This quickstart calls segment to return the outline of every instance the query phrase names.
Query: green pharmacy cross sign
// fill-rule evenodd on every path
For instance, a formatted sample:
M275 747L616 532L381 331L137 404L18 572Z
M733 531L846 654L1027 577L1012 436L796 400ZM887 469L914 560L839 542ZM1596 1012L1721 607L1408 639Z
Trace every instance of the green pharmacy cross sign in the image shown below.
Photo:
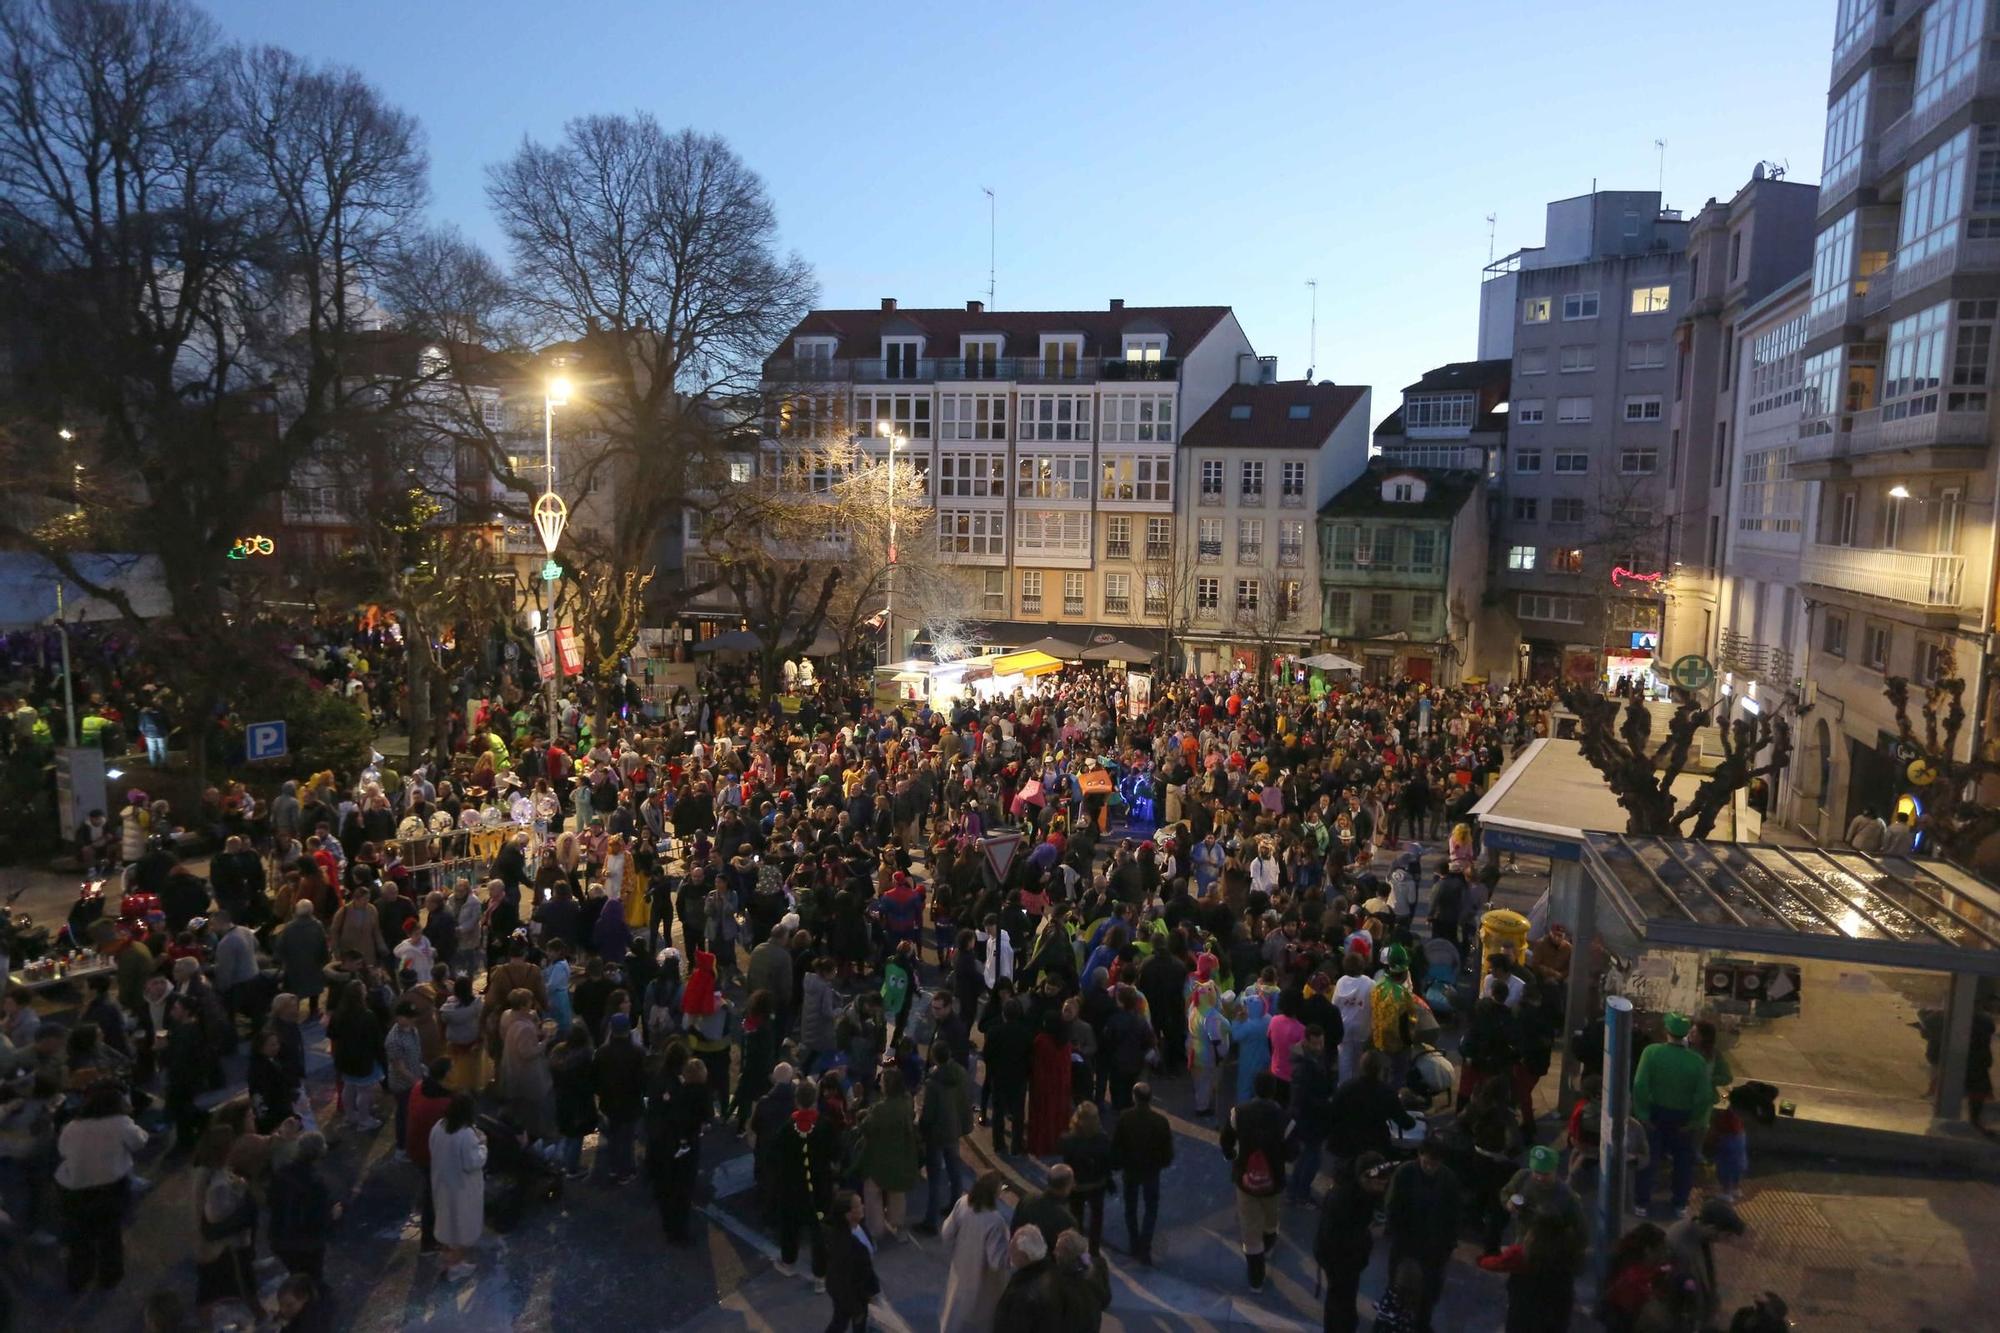
M1670 670L1670 676L1675 684L1689 690L1700 690L1712 683L1715 677L1714 667L1704 658L1694 653L1680 657L1674 662Z
M540 572L542 581L551 583L559 580L563 574L563 568L553 558L546 560Z

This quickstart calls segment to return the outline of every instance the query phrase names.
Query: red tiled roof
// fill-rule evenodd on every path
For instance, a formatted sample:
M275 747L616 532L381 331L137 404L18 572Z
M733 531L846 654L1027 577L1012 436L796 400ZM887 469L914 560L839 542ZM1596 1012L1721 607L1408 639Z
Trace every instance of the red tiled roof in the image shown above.
M1183 446L1190 448L1235 447L1317 449L1369 391L1365 386L1338 385L1330 382L1289 381L1266 384L1230 386L1209 410L1183 432ZM1291 410L1300 404L1309 408L1306 417L1294 417ZM1247 414L1235 410L1247 406Z
M837 358L880 356L880 338L904 333L927 337L926 356L959 356L959 336L966 334L998 334L1004 337L1002 356L1038 355L1042 333L1082 334L1084 357L1118 357L1123 353L1122 336L1127 333L1165 333L1169 359L1186 355L1231 312L1227 306L1125 307L1090 311L975 311L963 308L815 310L799 322L772 356L791 357L792 339L802 336L835 336L838 340L833 355Z

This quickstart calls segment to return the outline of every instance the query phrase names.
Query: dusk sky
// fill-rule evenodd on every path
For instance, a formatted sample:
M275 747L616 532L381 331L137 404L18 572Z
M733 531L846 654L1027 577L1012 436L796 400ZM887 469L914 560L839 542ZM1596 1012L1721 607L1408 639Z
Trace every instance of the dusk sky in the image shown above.
M1540 242L1544 202L1602 187L1652 189L1659 177L1654 139L1665 138L1665 202L1692 215L1709 196L1729 197L1760 158L1788 163L1793 179L1818 181L1834 0L1701 0L1669 8L1586 1L1381 3L896 5L485 0L219 1L208 6L230 35L353 65L424 123L433 159L434 213L498 252L483 192L484 169L527 137L552 138L578 113L639 111L726 137L771 188L786 242L815 266L825 306L958 304L987 293L989 185L997 191L998 305L1016 309L1200 303L1232 304L1254 345L1294 379L1308 367L1309 278L1319 280L1318 377L1376 386L1375 417L1393 409L1399 388L1431 365L1474 355L1478 281L1488 253L1487 213L1497 214L1496 253Z

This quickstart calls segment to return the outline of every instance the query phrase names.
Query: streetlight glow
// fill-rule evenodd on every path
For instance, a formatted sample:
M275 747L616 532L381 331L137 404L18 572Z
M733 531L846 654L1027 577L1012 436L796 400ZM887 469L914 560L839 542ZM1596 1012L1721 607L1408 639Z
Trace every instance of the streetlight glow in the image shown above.
M61 440L68 442L75 440L75 432L67 427L58 429L58 435Z
M571 384L566 376L557 375L550 378L546 386L546 396L551 406L567 405L571 391Z
M1889 488L1888 495L1892 498L1899 499L1906 499L1910 497L1910 492L1906 486L1899 483Z

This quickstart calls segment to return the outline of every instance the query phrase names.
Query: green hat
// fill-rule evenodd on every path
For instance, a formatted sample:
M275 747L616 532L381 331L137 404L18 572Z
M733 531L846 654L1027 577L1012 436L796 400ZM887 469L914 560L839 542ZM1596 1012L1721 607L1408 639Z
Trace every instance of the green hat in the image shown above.
M1528 1161L1531 1172L1544 1175L1553 1174L1557 1168L1557 1155L1554 1149L1545 1145L1538 1145L1530 1150Z
M1384 967L1391 972L1400 972L1407 971L1408 965L1408 955L1406 949L1401 944L1393 944L1384 952Z
M1665 1030L1669 1036L1676 1038L1686 1037L1692 1029L1692 1022L1687 1015L1676 1012L1670 1012L1665 1016L1664 1023Z

